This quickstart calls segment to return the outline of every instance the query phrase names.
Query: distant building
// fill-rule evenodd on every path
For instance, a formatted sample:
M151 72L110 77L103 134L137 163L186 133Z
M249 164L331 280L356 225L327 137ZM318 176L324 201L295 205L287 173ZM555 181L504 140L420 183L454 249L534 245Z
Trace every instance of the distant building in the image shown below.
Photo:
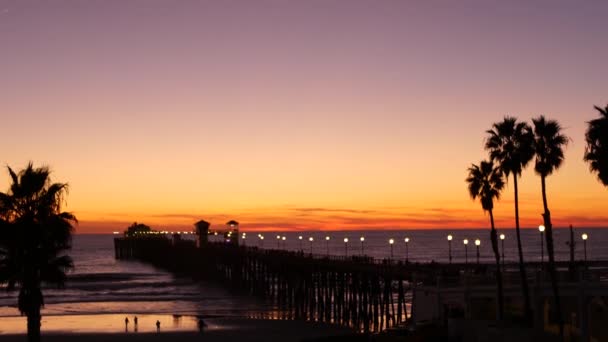
M208 242L208 238L210 223L207 222L203 220L201 220L194 224L196 233L197 235L196 244L200 249L200 247Z
M226 223L227 227L227 230L224 234L225 241L234 245L238 245L239 241L239 224L237 221L231 220Z

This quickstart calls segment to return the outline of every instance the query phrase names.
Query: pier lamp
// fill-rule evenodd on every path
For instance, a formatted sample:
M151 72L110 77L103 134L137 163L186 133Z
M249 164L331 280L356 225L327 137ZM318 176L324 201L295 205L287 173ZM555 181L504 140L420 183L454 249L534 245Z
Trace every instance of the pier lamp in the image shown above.
M504 271L505 255L505 250L504 246L505 234L500 234L499 239L500 237L501 242L502 252L502 263L503 269Z
M365 239L362 235L360 238L361 246L361 255L364 255L364 243Z
M283 245L283 249L286 249L286 236L282 236L281 241L282 239Z
M543 225L539 225L538 229L540 233L540 237L541 255L541 270L543 269L544 259L544 251L543 238L543 234L545 230L545 226Z
M246 245L246 235L244 232L242 235L242 239L243 245Z
M469 243L468 239L464 239L463 242L465 249L465 265L468 265L468 243Z
M261 247L262 249L264 245L263 246L264 240L264 236L260 234L259 239L260 237Z
M309 237L310 247L310 252L311 256L313 252L313 243L314 239L313 237Z
M475 240L476 250L477 264L479 264L480 254L479 250L481 242L479 239L477 239Z
M279 235L277 235L277 249L280 249L281 236Z
M348 255L348 246L347 248L348 244L347 246L349 240L346 236L344 239L345 251L345 257L349 256Z
M409 254L408 256L409 252L408 249L409 241L410 241L409 237L407 237L403 240L405 241L406 253L406 264L409 263Z
M329 256L329 244L330 236L327 236L325 237L326 243L327 256Z
M452 260L451 248L451 244L453 237L450 233L447 237L449 250L448 249L449 255L449 264L451 264Z
M301 235L298 236L298 237L300 245L300 251L303 251L302 240L303 240L303 236Z
M581 237L582 237L583 242L584 246L584 258L585 264L587 261L587 243L588 235L585 233L583 233Z
M391 259L393 259L393 249L394 239L390 238L392 239L389 239L390 251Z

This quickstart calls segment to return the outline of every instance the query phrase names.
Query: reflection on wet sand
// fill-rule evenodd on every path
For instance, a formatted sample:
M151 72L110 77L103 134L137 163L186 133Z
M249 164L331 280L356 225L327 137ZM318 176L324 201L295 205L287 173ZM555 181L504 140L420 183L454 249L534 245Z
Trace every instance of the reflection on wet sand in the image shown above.
M160 322L163 332L195 332L199 331L199 317L195 316L169 315L149 315L101 314L99 315L60 315L56 316L48 315L42 317L42 327L44 332L95 333L144 333L157 332L156 321ZM5 334L22 334L26 333L26 317L16 316L11 317L3 317L0 321L0 335ZM205 330L217 330L226 329L212 319L205 318Z

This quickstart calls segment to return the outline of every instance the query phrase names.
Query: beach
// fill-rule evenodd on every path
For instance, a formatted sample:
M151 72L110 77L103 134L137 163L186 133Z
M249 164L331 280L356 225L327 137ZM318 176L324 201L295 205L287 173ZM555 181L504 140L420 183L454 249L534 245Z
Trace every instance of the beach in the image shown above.
M135 332L131 330L127 332L119 332L110 330L94 332L81 332L54 330L49 332L42 329L42 341L52 342L57 341L85 341L89 342L106 341L120 342L149 341L216 341L220 342L243 341L285 341L290 342L315 340L321 338L354 335L353 331L346 328L314 322L279 320L249 319L218 319L211 322L211 328L201 333L194 330L172 331L163 331L162 326L160 334L149 329L142 332ZM4 342L26 341L26 334L2 334L0 339Z

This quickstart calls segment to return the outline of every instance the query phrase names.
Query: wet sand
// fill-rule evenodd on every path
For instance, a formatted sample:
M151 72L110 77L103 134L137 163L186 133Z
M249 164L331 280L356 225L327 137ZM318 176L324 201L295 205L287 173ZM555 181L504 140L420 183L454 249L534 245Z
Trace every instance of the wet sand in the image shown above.
M196 331L171 331L151 332L87 332L55 331L46 332L42 330L42 341L54 342L65 341L85 341L89 342L106 341L118 342L149 341L169 341L173 342L186 341L208 341L227 342L236 341L240 342L247 341L277 341L296 342L310 340L325 337L354 335L353 330L321 323L296 321L223 318L213 320L214 327L201 334ZM7 342L26 341L26 334L0 334L0 341Z

